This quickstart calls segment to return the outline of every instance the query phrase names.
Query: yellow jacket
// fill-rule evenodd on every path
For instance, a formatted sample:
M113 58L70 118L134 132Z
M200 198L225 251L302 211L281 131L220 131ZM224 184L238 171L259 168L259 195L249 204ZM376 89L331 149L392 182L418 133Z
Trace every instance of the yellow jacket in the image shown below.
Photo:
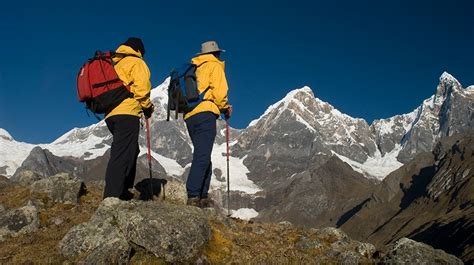
M116 115L131 115L141 117L143 109L151 107L150 94L151 88L150 77L151 75L148 67L144 61L141 53L134 50L130 47L125 45L120 45L116 51L118 53L130 54L138 56L139 58L132 56L114 58L115 65L114 67L120 79L126 84L130 84L131 93L135 94L133 98L128 98L124 100L105 117L107 118Z
M184 120L198 113L205 112L212 112L217 115L228 108L228 95L227 97L228 87L224 70L225 70L225 64L221 61L211 54L203 54L192 59L192 63L199 66L196 71L199 92L201 93L209 87L209 89L202 99L210 101L203 101L190 112L185 115Z

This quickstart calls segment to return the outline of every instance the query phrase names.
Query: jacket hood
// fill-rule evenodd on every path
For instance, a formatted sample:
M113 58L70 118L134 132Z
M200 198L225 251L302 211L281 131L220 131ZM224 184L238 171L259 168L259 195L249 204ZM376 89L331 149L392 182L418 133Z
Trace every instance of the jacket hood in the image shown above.
M211 54L202 54L192 59L191 62L196 65L199 65L205 62L215 62L222 66L223 70L225 67L225 62L218 59L213 55Z
M139 58L143 58L142 54L138 51L136 51L130 47L126 45L121 45L117 48L116 53L121 53L135 55L141 57Z

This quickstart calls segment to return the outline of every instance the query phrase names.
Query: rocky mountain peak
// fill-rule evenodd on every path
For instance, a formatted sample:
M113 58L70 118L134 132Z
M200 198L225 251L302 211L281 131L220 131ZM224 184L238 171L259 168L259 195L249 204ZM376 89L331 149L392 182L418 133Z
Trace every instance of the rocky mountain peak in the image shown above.
M52 144L57 145L72 143L84 143L94 137L99 138L109 138L110 136L106 127L105 120L102 120L97 123L84 128L74 128L60 137L55 140Z
M455 77L448 73L449 72L444 71L442 75L440 77L440 82L446 81L453 82L458 82L458 81Z
M250 122L249 127L256 125L260 121L264 119L269 116L273 116L276 111L277 113L275 118L280 116L286 109L290 109L294 110L299 109L305 109L310 101L314 98L314 94L310 87L305 86L302 88L293 90L288 93L284 98L268 107L266 111L257 119Z
M284 98L270 106L259 118L250 122L249 127L257 125L257 123L262 122L259 126L268 126L267 122L277 121L287 110L291 117L301 123L304 124L307 129L313 132L316 132L315 128L323 122L335 119L342 121L345 123L354 123L362 121L361 119L356 119L342 113L330 104L316 97L314 93L310 87L304 85L304 87L290 91Z
M292 90L294 91L289 92L285 98L287 100L294 100L299 101L304 104L306 103L307 104L309 100L315 98L315 95L311 88L307 86L305 86L303 87L298 89Z
M440 77L438 86L434 95L427 99L416 109L412 113L401 115L398 120L392 118L374 122L373 128L377 138L377 142L383 153L392 150L396 144L401 144L403 149L397 159L404 163L408 163L418 152L427 152L431 151L434 145L440 138L463 132L472 126L473 99L470 93L470 89L463 89L458 80L445 71ZM390 128L387 132L386 128Z
M440 82L437 88L436 92L434 96L434 102L439 104L440 103L442 104L445 99L450 96L453 92L462 93L463 93L463 90L461 85L458 80L448 73L444 72L439 78Z

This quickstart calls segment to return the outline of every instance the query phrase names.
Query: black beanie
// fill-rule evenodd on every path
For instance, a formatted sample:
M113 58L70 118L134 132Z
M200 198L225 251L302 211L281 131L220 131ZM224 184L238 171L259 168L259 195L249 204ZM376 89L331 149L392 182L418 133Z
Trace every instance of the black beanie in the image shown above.
M144 45L141 39L139 38L131 37L127 39L127 41L122 44L130 47L134 50L138 52L139 50L141 53L143 57L145 54L145 50Z

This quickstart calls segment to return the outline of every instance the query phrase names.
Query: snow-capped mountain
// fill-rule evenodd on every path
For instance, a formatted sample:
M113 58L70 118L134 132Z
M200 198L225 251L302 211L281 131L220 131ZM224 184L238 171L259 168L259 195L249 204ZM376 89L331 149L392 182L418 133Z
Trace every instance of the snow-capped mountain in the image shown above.
M424 101L420 106L410 113L393 117L388 119L375 121L371 126L376 138L377 144L382 154L389 152L399 143L402 147L397 157L400 162L405 163L409 162L415 155L421 152L431 151L436 143L442 138L456 134L465 132L474 127L474 99L472 91L472 86L465 89L463 89L460 83L452 76L445 72L440 78L440 82L434 95Z
M434 144L441 138L473 127L473 108L474 85L464 89L456 79L447 73L443 73L435 94L410 113L375 121L369 126L365 120L351 117L340 112L328 103L317 98L309 87L294 90L281 100L269 107L261 117L251 122L247 128L241 131L232 130L232 134L237 140L232 148L233 154L247 161L247 166L253 169L251 174L262 176L265 169L252 164L260 164L277 163L265 168L286 177L303 170L318 157L335 155L352 166L355 170L368 176L381 179L408 161L419 152L432 150ZM157 110L151 120L152 144L155 159L163 166L169 175L182 175L186 166L190 163L192 147L183 120L166 122L167 87L169 83L169 78L152 91L151 96ZM75 128L51 143L38 145L59 157L69 156L87 160L91 160L104 155L111 145L111 136L103 121L85 128ZM6 175L11 177L35 145L17 142L5 130L1 130L0 139L2 144L0 166ZM224 131L221 123L216 143L224 142ZM144 132L140 138L143 154L146 141ZM283 161L287 161L285 166L277 164ZM258 161L250 162L258 157ZM217 143L216 150L220 150Z
M342 224L370 198L370 192L378 185L367 180L375 178L382 180L393 174L404 175L406 169L403 165L408 161L415 165L424 162L412 160L425 152L432 152L436 142L447 137L451 131L455 134L468 133L473 130L474 99L470 89L463 89L453 77L446 73L441 76L435 95L425 101L413 112L378 121L369 126L364 120L355 119L336 110L331 105L316 98L311 90L307 88L292 91L285 98L273 105L258 119L252 122L248 128L237 138L237 144L233 146L233 153L245 159L244 164L250 169L249 178L264 189L254 207L259 213L258 218L268 221L278 221L287 220L298 225L318 227Z
M435 94L410 113L374 121L370 126L365 120L351 117L342 113L328 103L317 98L309 87L293 90L281 100L271 106L257 119L251 122L248 127L242 130L231 129L231 189L246 194L255 194L260 191L269 191L306 171L310 168L326 165L334 157L350 165L355 174L360 174L371 179L382 179L421 152L431 151L438 140L446 136L462 132L473 128L474 86L463 89L457 80L445 72L441 77ZM17 142L4 130L0 130L0 173L9 177L14 175L17 170L39 168L44 161L68 160L66 168L72 168L80 177L96 179L102 179L112 138L103 121L87 127L73 129L50 144L35 145ZM169 78L152 90L151 96L156 108L150 123L152 139L152 155L154 159L154 169L160 174L184 179L191 161L192 147L182 118L166 122L167 87L169 83ZM214 176L212 182L213 190L224 189L226 185L225 138L225 125L223 121L218 121L218 133L213 152ZM143 127L139 140L143 167L146 168L146 135ZM63 169L58 161L48 172Z
M14 174L16 170L21 164L28 155L32 149L33 145L16 141L6 130L0 128L0 174L10 176Z
M258 119L251 122L249 126L239 137L237 151L241 156L246 155L249 167L254 166L255 178L263 180L267 175L273 176L270 182L277 183L294 174L306 170L312 163L321 164L331 156L336 155L353 166L357 171L365 173L369 176L382 178L402 164L398 163L384 163L378 151L377 146L372 136L371 129L365 120L354 118L340 112L328 103L316 98L310 88L305 87L289 92L285 98L269 107L265 113ZM371 165L366 167L365 172L362 162ZM268 174L261 174L264 170Z
M375 121L369 126L365 120L354 118L340 112L328 103L316 98L310 88L306 87L292 91L283 99L269 107L261 117L251 122L238 138L238 143L233 149L240 158L246 156L245 163L251 170L250 179L263 183L270 182L276 184L291 176L308 168L310 164L322 164L331 156L335 155L348 164L356 171L373 178L382 179L421 152L431 151L435 143L444 137L457 133L461 133L474 127L473 115L474 111L472 88L463 89L457 80L447 73L443 73L435 94L423 102L420 107L409 113Z

